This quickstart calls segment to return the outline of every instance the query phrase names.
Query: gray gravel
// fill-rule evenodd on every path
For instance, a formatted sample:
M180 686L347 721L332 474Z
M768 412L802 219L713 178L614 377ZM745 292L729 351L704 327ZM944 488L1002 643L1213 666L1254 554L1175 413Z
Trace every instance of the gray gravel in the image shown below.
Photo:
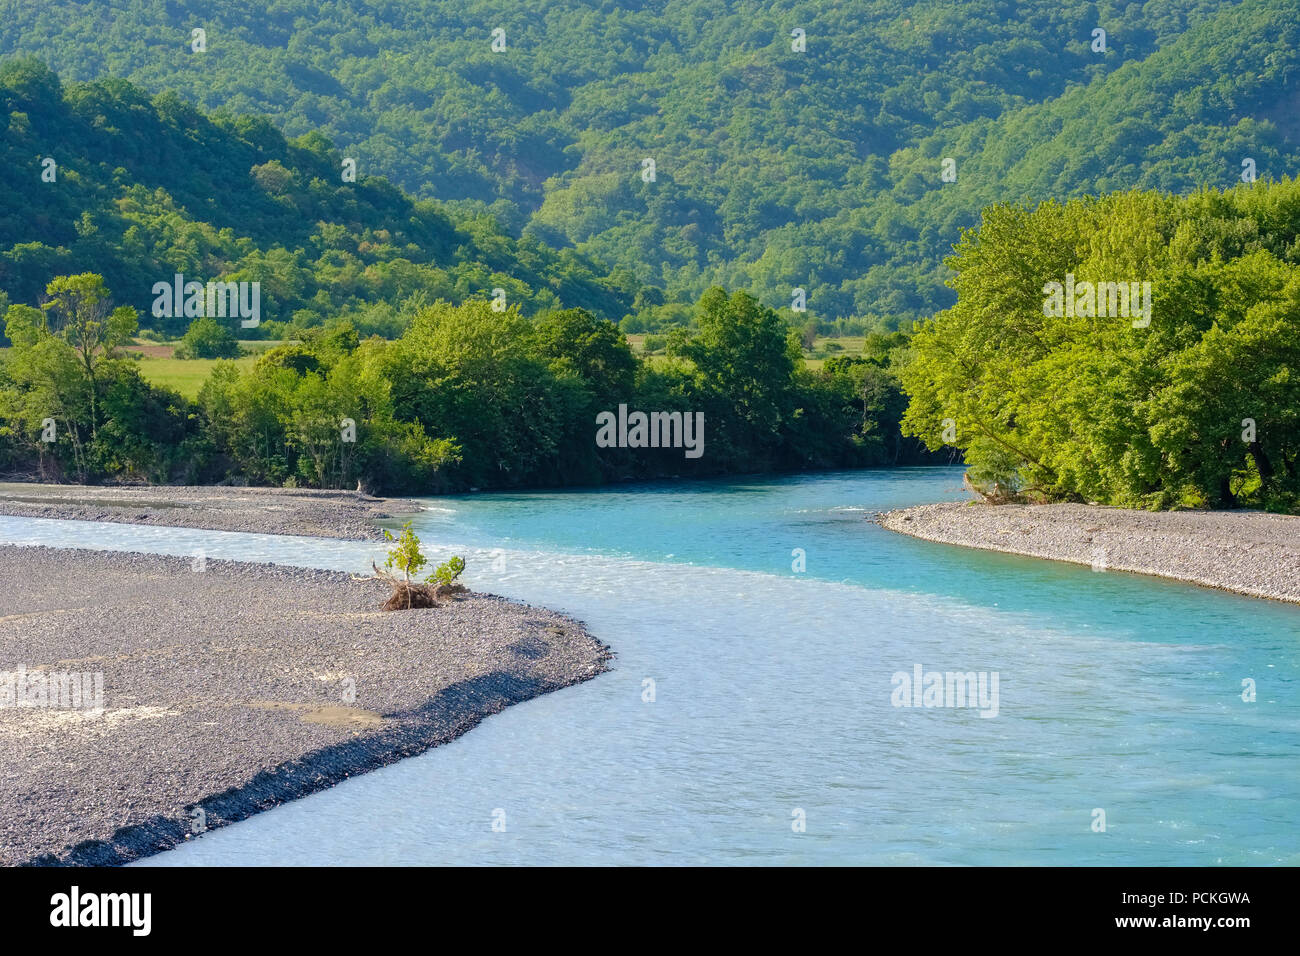
M1203 511L1148 512L1078 504L1022 505L992 505L970 502L926 505L882 513L876 519L883 527L927 540L1097 566L1104 569L1155 575L1259 597L1300 603L1300 517L1249 511Z
M374 521L419 511L419 504L410 500L377 498L350 491L212 486L84 486L8 482L0 484L0 515L170 526L212 530L317 536L368 541L383 538Z
M341 573L211 560L200 573L185 558L0 545L0 671L102 672L104 710L0 706L0 864L55 863L113 865L154 853L190 838L196 819L212 829L446 742L508 705L594 677L608 668L609 651L576 621L550 611L478 593L435 609L379 613L387 586Z

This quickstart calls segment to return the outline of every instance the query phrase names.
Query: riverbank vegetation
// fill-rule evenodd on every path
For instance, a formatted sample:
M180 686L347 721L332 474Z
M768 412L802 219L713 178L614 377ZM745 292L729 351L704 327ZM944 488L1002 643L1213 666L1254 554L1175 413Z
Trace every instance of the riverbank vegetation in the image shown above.
M137 315L130 306L113 307L102 276L85 274L52 282L45 307L10 306L4 327L13 346L0 358L0 465L6 472L60 479L249 483L404 492L592 484L632 478L918 463L933 456L898 431L904 400L893 367L906 336L868 336L861 355L833 357L816 370L804 368L797 332L747 294L711 290L696 305L692 330L674 330L660 362L639 358L614 324L583 309L549 311L528 319L514 307L498 313L488 301L438 302L419 310L399 338L363 337L343 318L251 357L216 362L194 401L148 382L123 347L137 330ZM621 406L705 415L705 455L689 459L680 448L597 448L595 415ZM64 288L76 288L87 321L73 321Z
M457 581L465 568L465 560L459 556L453 556L440 564L422 582L418 580L418 575L428 562L422 551L419 538L406 521L399 537L384 529L385 540L396 542L388 551L383 569L371 562L376 576L390 586L392 592L380 609L387 611L418 608L436 608L438 599L465 595L469 590Z
M900 375L911 400L902 428L936 448L949 444L962 448L974 484L989 495L1045 501L1095 502L1130 507L1257 507L1281 511L1300 511L1300 180L1286 180L1180 197L1136 191L1027 209L1002 205L988 209L979 228L968 232L952 257L957 304L921 325ZM1052 283L1151 283L1150 321L1114 313L1109 296L1097 295L1095 309L1087 307L1086 290L1065 314L1049 300L1047 284Z
M892 367L905 336L871 330L857 356L807 349L820 368L805 368L806 315L767 308L750 295L711 290L692 303L674 305L680 325L653 338L650 352L634 353L616 321L662 300L627 272L526 236L511 238L488 218L412 197L364 171L350 179L346 158L318 133L288 140L263 118L201 112L168 92L152 97L121 79L67 85L36 59L0 62L0 100L8 119L0 135L0 162L29 171L0 194L0 305L7 347L0 357L0 471L8 475L84 481L221 482L413 492L590 484L622 479L923 462L932 456L897 430L904 401ZM688 459L679 448L595 447L596 414L624 406L648 411L704 413L706 452ZM253 323L157 307L154 286L177 276L259 285L260 315ZM170 356L139 357L139 338L181 340ZM278 342L255 356L233 336Z

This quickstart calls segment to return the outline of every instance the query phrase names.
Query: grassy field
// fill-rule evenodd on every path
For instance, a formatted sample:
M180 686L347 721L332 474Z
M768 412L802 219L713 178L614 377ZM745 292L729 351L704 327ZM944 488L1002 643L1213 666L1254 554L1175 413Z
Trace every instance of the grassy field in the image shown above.
M173 357L174 343L157 343L139 339L128 351L139 355L140 372L146 380L156 385L172 389L189 399L195 399L218 359L177 359ZM805 353L805 366L811 369L820 369L828 355L858 355L861 351L864 340L860 337L845 337L836 339L818 338L812 351ZM239 342L245 350L255 354L247 354L233 361L242 369L250 369L259 353L281 343L273 340L250 340ZM654 365L664 364L671 361L664 353L644 353L644 335L627 335L628 340L635 353ZM835 349L835 345L841 346L841 350Z
M827 358L838 356L861 356L865 338L861 337L844 336L835 338L819 337L815 340L813 348L805 351L805 368L817 370L822 368Z
M826 358L841 355L856 356L862 353L864 338L860 336L835 337L817 337L812 350L805 350L804 358L805 366L810 369L819 369L824 365ZM645 334L627 334L626 338L634 353L654 365L661 364L671 361L661 352L645 352Z
M147 343L142 347L132 347L124 351L139 355L139 369L145 380L157 386L169 388L190 399L195 399L217 360L200 359L188 360L177 359L171 356L172 347ZM247 369L256 361L256 355L246 355L234 360L241 369ZM0 348L0 354L8 352L9 348Z
M173 357L174 343L166 344L137 340L136 345L127 350L141 355L139 366L142 376L152 384L172 389L189 399L196 399L200 390L218 359L177 359ZM272 340L250 340L239 342L244 349L258 354L280 343ZM257 354L247 354L233 361L242 369L249 369L256 360Z
M213 367L219 360L205 359L184 359L144 356L140 361L140 372L145 379L155 385L169 388L190 399L195 399ZM233 361L242 369L250 368L256 360L256 356L247 355Z

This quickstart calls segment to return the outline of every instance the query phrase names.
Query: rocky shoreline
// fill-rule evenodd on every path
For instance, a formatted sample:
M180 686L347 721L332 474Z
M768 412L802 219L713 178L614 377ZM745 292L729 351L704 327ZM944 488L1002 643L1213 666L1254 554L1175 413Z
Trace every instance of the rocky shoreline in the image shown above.
M447 742L511 704L587 680L607 670L610 652L579 623L555 612L475 593L437 608L380 613L388 589L380 582L336 572L211 560L198 572L185 558L0 545L0 673L0 842L0 865L115 865L159 852L204 832ZM66 688L80 676L87 692L96 684L102 687L101 709L85 694L76 707ZM15 701L20 672L28 706ZM33 694L45 687L44 706Z
M989 505L973 502L949 502L884 512L875 518L886 529L937 542L1090 565L1100 569L1148 574L1257 597L1300 603L1300 517L1249 511L1197 511L1151 512L1078 504L1021 505Z
M314 536L354 540L378 540L383 535L374 522L420 511L418 503L405 499L385 499L349 491L221 486L93 486L0 482L0 516L98 521L227 531Z

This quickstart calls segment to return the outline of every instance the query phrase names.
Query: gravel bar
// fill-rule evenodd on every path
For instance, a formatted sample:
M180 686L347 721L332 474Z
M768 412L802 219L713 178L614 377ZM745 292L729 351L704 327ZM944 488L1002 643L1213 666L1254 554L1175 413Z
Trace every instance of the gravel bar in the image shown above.
M1300 517L1252 511L1196 511L1150 512L1080 504L1017 505L962 502L925 505L881 513L875 520L888 529L932 541L1097 566L1101 568L1159 576L1253 596L1300 603Z
M419 504L411 500L375 498L358 492L323 490L216 486L90 486L7 482L0 484L0 515L170 526L210 530L315 536L356 540L381 540L382 532L373 522L419 511Z
M384 613L376 609L390 592L382 582L334 572L209 559L200 573L185 558L0 545L0 673L0 843L0 864L115 865L165 850L207 829L219 827L451 740L506 706L589 679L608 669L610 651L574 620L547 610L475 593L438 608ZM55 675L86 675L81 706L50 686ZM28 683L25 706L15 703L20 674ZM102 710L91 692L95 675L102 675ZM33 695L33 681L48 688L44 706Z

